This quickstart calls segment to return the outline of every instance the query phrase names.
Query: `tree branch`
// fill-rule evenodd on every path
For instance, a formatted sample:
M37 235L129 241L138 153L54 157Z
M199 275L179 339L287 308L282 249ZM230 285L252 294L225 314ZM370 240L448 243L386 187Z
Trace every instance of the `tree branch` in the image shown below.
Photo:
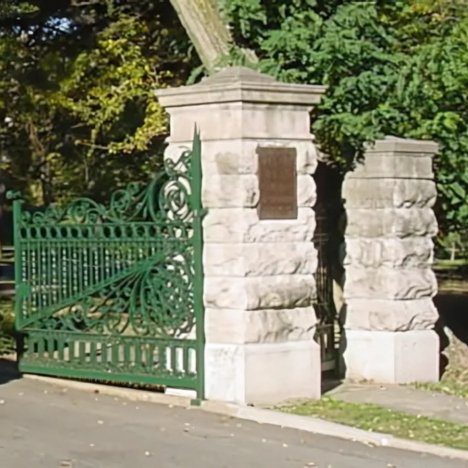
M216 71L216 67L222 58L228 56L234 43L228 26L224 20L218 7L218 0L170 0L170 1L193 44L203 64L207 69L209 73ZM255 54L251 51L241 50L248 60L252 61L256 60Z

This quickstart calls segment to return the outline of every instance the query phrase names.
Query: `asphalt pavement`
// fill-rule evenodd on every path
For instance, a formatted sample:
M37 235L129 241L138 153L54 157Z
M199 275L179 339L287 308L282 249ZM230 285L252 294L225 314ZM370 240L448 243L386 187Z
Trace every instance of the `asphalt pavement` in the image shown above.
M453 460L387 448L368 446L360 443L236 419L211 413L195 408L187 409L148 403L133 402L125 399L60 387L49 383L27 379L10 380L0 378L0 468L53 468L57 467L90 468L298 468L312 467L351 468L397 467L402 468L467 468L467 462Z

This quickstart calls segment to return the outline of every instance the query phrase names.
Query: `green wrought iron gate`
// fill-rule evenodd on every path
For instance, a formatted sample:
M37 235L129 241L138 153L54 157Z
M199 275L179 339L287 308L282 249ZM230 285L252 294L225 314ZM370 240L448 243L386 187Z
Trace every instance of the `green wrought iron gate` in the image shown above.
M184 152L178 161L166 160L164 168L149 184L131 183L126 188L115 192L106 206L89 199L78 199L64 207L49 207L43 211L27 211L21 199L14 201L15 259L16 267L16 325L23 338L19 352L19 368L25 372L116 382L160 385L196 389L199 399L203 398L203 359L202 244L201 159L200 138L196 133L192 150Z

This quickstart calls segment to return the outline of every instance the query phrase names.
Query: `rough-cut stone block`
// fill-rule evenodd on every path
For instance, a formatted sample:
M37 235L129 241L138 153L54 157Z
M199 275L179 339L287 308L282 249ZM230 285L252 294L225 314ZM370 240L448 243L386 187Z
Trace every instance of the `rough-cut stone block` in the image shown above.
M346 304L343 310L345 331L343 339L344 358L347 377L394 383L406 383L414 381L438 381L439 349L438 339L433 329L438 316L432 300L437 290L436 278L430 268L433 258L433 244L431 238L437 234L437 222L431 208L436 201L436 188L433 179L432 160L438 146L434 143L388 137L368 147L363 161L358 164L355 170L347 174L343 186L346 214L345 242L342 257L346 272L343 295Z
M351 299L392 299L401 300L418 299L426 297L433 297L437 291L437 283L435 275L431 269L403 268L405 269L379 268L362 268L350 266L346 270L346 281L344 291L344 295L347 301Z
M425 208L432 207L435 202L437 193L435 183L430 180L404 179L369 179L364 182L360 179L354 178L346 178L343 185L343 198L348 210L355 208L380 209L385 208Z
M431 298L425 298L414 300L391 300L377 299L373 300L365 299L348 299L346 307L346 313L345 328L350 330L385 331L390 331L399 332L413 330L429 330L433 328L439 316Z
M284 343L234 345L207 343L205 349L206 395L208 399L234 402L242 404L274 404L288 399L309 398L320 398L320 350L318 344L312 340Z
M260 194L258 178L255 174L235 175L224 175L218 175L206 176L203 183L202 198L203 205L205 209L216 208L252 208L257 206ZM297 198L299 207L311 207L315 204L316 198L316 188L312 176L308 175L298 175L297 180Z
M312 275L285 275L281 276L259 277L242 278L236 277L205 277L204 300L206 307L212 308L231 309L254 310L276 308L280 309L310 306L315 295L315 282Z
M366 153L364 162L358 163L353 171L347 174L347 179L356 178L360 179L375 178L395 178L418 179L426 179L433 180L434 175L432 169L432 158L428 155L424 157L419 155L407 154L406 155L394 154L385 155L380 153Z
M303 141L296 140L288 142L283 140L273 141L269 144L281 147L292 147L296 148L297 153L297 158L296 162L297 166L297 173L311 175L315 173L317 167L318 161L317 149L313 141L314 139L312 134L310 138Z
M172 90L164 90L158 95L170 114L171 132L165 158L174 160L180 156L183 147L190 150L195 125L199 128L202 144L202 201L207 213L203 221L204 251L204 299L206 312L205 385L207 398L244 403L274 403L288 398L319 397L321 373L319 345L313 340L316 318L312 304L315 294L314 274L317 263L317 256L312 240L314 236L316 189L312 175L317 167L317 153L310 130L310 109L318 102L324 88L278 83L273 78L242 68L233 68L211 77L199 85ZM259 220L257 210L259 197L258 168L258 148L292 148L296 150L297 193L298 215L294 220Z
M314 179L311 175L298 175L297 180L297 187L298 207L313 207L316 202L316 187Z
M415 156L419 155L425 157L428 155L432 156L438 151L439 147L437 143L427 140L418 140L388 136L383 139L378 140L373 144L368 146L365 153L386 153L392 156L396 153L409 153Z
M215 175L205 177L202 192L202 202L205 209L216 208L240 208L245 207L250 208L254 207L258 204L259 194L258 178L254 175Z
M256 141L247 141L240 139L234 139L228 140L221 139L214 141L208 141L202 140L202 157L203 183L206 184L207 177L219 175L239 175L256 174L258 169L258 160L256 152L256 147L260 144ZM170 143L166 149L165 156L174 159L184 150L191 147L191 141L186 142Z
M314 274L317 267L317 252L312 242L299 242L297 243L259 243L243 244L239 243L229 244L216 244L206 243L204 249L204 270L205 276L266 276L292 274Z
M416 382L437 382L439 378L439 338L433 330L397 332L349 330L345 334L342 345L344 352L344 370L348 379L377 381L383 383L404 384Z
M303 241L307 241L313 239L313 235L315 230L315 214L312 208L298 207L298 218L294 220L260 220L248 226L244 238L246 242L254 242Z
M296 167L298 174L314 174L317 164L317 155L315 146L310 139L302 140L277 140L273 139L263 140L248 140L234 139L234 140L202 141L203 163L203 170L204 174L256 174L258 170L258 147L275 148L295 148L297 153Z
M225 243L274 242L299 242L312 241L315 228L315 215L312 208L299 207L297 219L291 220L259 220L257 210L255 209L213 209L209 210L203 222L204 234L204 239L206 243Z
M396 239L374 238L375 239L349 238L343 245L343 264L346 266L378 268L379 267L427 267L431 265L433 260L433 243L431 239L427 237L414 237L416 238Z
M347 211L346 228L346 236L349 238L364 237L371 238L389 238L396 237L401 238L419 236L427 236L432 237L437 234L437 221L433 212L430 208L420 209L416 208L406 209L384 209L380 210L360 209L352 209Z
M317 151L311 137L306 138L290 140L272 138L263 140L223 139L208 141L202 140L202 166L204 177L219 175L233 175L256 174L258 170L258 147L287 148L295 148L297 156L297 174L313 174L317 166ZM177 159L183 151L192 147L191 139L183 142L171 143L166 147L165 157L171 159Z
M313 340L317 320L313 306L291 309L274 309L253 311L229 309L205 309L205 332L207 342L236 344L251 343L268 343Z

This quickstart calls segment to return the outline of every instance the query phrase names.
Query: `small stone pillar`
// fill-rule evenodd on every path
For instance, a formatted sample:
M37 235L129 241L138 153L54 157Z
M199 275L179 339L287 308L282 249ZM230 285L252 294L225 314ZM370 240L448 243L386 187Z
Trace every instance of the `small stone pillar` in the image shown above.
M270 77L242 67L232 67L222 71L196 85L158 91L159 99L170 115L170 133L168 153L179 150L180 146L190 146L195 124L200 129L202 144L202 198L207 214L204 220L204 290L206 346L205 351L205 391L208 399L249 403L269 403L291 398L320 396L320 354L318 345L313 339L316 317L312 304L315 291L314 273L316 269L317 257L312 241L315 225L314 205L316 193L312 176L318 163L311 133L309 111L319 102L324 87L280 83ZM296 152L297 216L293 219L272 220L259 218L257 207L259 202L258 154L260 148L293 148Z
M436 199L436 189L432 169L432 159L438 148L433 142L388 137L377 142L365 152L365 160L346 176L343 189L347 225L345 231L345 332L342 345L346 378L363 379L386 383L401 383L437 381L439 377L439 340L434 328L438 315L432 300L437 290L436 278L431 268L433 257L433 243L431 238L437 233L437 222L432 208Z

